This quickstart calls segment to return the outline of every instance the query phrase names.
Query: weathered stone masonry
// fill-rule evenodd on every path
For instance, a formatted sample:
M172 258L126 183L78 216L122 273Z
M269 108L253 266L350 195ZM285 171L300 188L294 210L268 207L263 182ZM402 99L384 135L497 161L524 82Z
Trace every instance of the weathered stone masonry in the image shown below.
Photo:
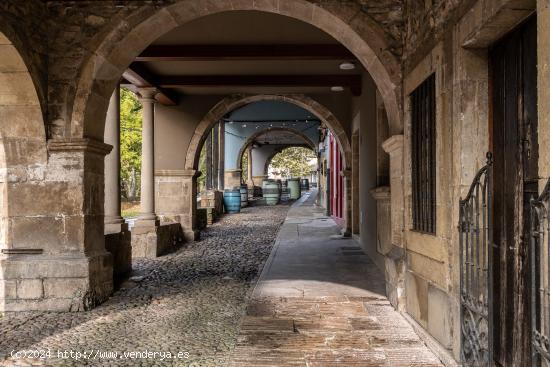
M550 140L548 103L550 79L550 47L546 41L550 30L550 3L546 0L435 0L419 1L375 0L326 1L286 0L250 0L80 1L3 0L0 4L0 49L4 59L0 61L0 131L3 150L0 154L2 215L0 252L0 311L35 310L83 310L108 298L112 288L113 259L104 246L104 157L111 148L102 142L108 103L123 71L143 49L163 33L203 16L229 10L258 10L292 17L319 27L347 47L365 67L377 87L376 108L377 187L362 187L354 169L366 165L359 152L361 126L353 126L352 118L336 116L332 107L309 96L216 96L200 105L204 112L182 141L181 167L161 167L153 171L156 187L153 212L182 225L186 239L197 238L195 202L198 152L207 132L227 111L262 98L286 98L314 111L330 126L343 149L348 177L347 223L356 235L361 224L361 207L348 201L360 202L361 195L374 195L378 202L377 244L367 244L385 267L388 295L394 307L405 312L439 344L445 359L459 359L460 344L458 245L458 201L485 160L485 153L489 148L489 100L488 47L536 11L539 31L538 61L539 145L545 148ZM433 72L436 76L437 228L434 236L411 231L411 116L409 94ZM550 151L540 149L539 172L541 186L550 175Z

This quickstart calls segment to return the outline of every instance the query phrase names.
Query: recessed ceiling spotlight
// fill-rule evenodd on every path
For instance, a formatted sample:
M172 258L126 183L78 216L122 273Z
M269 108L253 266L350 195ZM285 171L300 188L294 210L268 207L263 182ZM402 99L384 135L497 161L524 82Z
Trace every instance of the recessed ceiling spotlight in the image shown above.
M340 92L344 91L344 87L340 86L332 86L331 89L332 92Z
M350 62L344 62L338 66L342 70L354 70L356 67L354 63Z
M233 121L228 121L228 124L233 124Z
M248 126L245 124L243 124L242 127L245 128Z

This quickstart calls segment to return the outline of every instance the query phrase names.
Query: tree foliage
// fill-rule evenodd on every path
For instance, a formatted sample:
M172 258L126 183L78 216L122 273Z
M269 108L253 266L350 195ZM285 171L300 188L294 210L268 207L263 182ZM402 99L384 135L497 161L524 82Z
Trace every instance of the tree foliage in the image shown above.
M120 114L121 124L120 133L121 175L122 195L129 200L134 200L139 196L141 161L141 137L142 123L141 104L133 92L121 87L120 96Z
M315 152L309 148L299 147L291 147L286 149L275 155L271 161L270 166L272 170L279 173L283 177L291 178L306 177L310 175L313 170L315 170L315 166L310 164L311 161L316 158Z

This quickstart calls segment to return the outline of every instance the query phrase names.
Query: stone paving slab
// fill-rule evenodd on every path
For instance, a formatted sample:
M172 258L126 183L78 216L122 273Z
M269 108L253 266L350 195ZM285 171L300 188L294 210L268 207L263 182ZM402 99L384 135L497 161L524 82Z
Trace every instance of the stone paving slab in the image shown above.
M305 366L310 367L355 366L413 366L434 367L443 365L425 345L407 322L390 304L385 295L384 279L372 261L360 251L357 243L350 239L329 239L340 231L332 219L324 217L321 209L314 206L315 194L314 190L291 208L277 238L276 244L256 286L242 322L238 339L229 365L233 367L260 366Z

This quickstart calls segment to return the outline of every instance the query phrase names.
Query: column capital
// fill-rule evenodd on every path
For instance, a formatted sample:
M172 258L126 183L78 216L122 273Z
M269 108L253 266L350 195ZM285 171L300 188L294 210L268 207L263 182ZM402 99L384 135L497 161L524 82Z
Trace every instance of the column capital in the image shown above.
M391 198L391 190L389 186L381 186L370 190L370 193L374 199L378 201L385 200L390 200Z
M154 98L157 93L158 93L158 89L154 87L142 87L144 88L139 88L138 90L140 97L140 101L145 102L157 103L156 102Z
M404 135L394 135L382 143L382 147L386 153L390 154L399 149L403 149L404 139Z
M90 138L63 138L61 139L50 139L47 144L49 152L56 152L79 151L87 152L91 153L105 156L111 151L113 147L98 140Z

